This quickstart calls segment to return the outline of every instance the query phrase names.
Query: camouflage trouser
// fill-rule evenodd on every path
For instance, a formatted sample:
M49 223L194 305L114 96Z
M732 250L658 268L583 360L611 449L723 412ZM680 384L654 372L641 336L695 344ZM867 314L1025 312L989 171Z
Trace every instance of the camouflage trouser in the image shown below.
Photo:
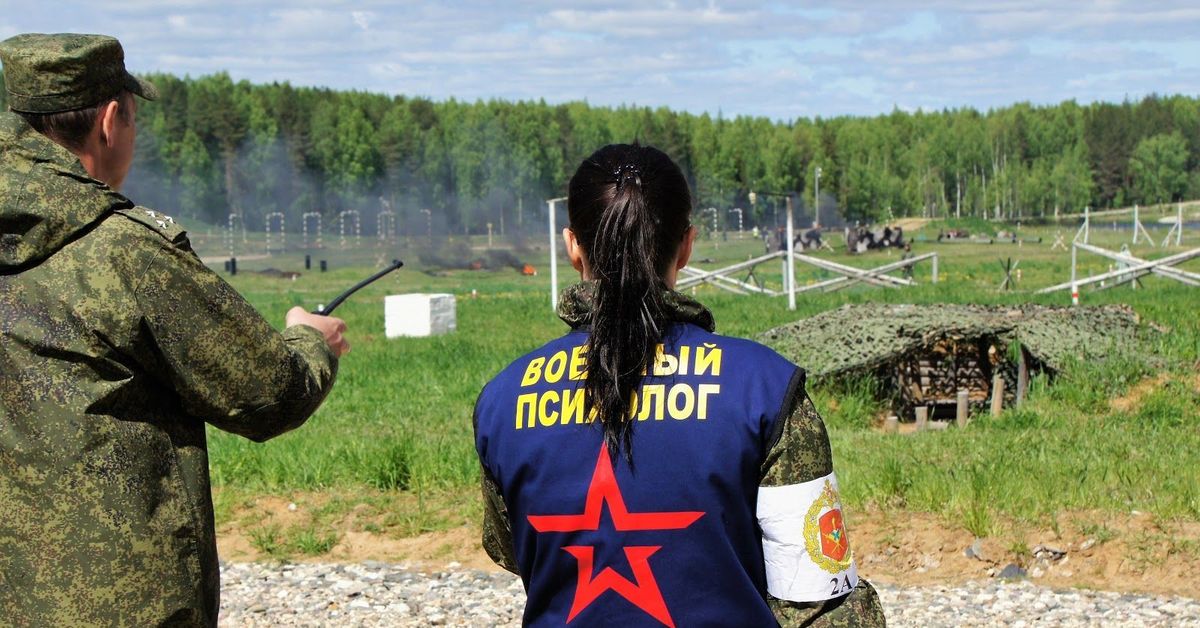
M771 599L772 609L783 628L806 626L838 628L874 628L886 626L886 622L877 592L865 579L861 579L856 587L849 595L819 604L797 604Z

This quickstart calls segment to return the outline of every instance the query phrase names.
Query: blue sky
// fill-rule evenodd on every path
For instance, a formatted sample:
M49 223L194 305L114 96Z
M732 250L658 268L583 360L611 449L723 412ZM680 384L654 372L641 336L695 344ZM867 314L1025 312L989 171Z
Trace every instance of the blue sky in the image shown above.
M584 100L597 105L638 104L701 112L793 118L967 106L983 109L1019 102L1114 101L1157 93L1200 93L1200 3L1109 0L1047 3L1024 0L865 0L858 2L696 2L641 0L561 2L460 2L149 0L22 2L0 0L0 38L26 31L107 33L123 40L130 70L197 75L226 70L235 78L445 98Z

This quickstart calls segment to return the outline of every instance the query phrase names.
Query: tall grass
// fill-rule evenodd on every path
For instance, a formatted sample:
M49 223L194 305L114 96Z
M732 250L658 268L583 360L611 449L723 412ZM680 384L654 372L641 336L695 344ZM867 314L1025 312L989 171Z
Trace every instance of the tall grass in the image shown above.
M846 382L811 391L829 427L841 485L848 503L940 513L981 536L993 531L999 515L1035 519L1067 509L1143 510L1169 517L1200 519L1200 399L1194 373L1200 354L1199 292L1153 277L1142 288L1083 293L1085 304L1130 303L1144 319L1168 331L1150 336L1148 349L1159 360L1149 366L1141 358L1070 364L1054 381L1035 376L1025 405L996 417L977 416L968 428L899 436L880 433L872 425L883 410L869 381ZM350 299L337 313L348 321L353 350L342 362L337 386L323 407L302 428L261 445L211 430L210 445L214 484L244 491L332 490L347 495L357 487L418 493L473 490L479 474L472 438L471 410L480 388L508 362L566 330L550 311L544 251L523 254L539 264L542 275L527 279L510 270L453 272L435 277L408 267ZM737 296L703 287L696 296L714 311L720 333L743 336L848 303L1066 303L1067 295L1033 295L1030 289L1064 281L1070 255L1048 251L1054 230L1040 230L1046 245L918 244L916 252L939 251L941 283L931 286L926 264L917 268L918 287L901 290L862 288L799 297L797 311L787 311L785 299ZM335 263L330 273L309 273L293 283L242 273L233 284L279 325L291 305L316 306L368 273L377 251L325 252ZM393 293L445 291L457 295L459 330L443 337L384 339L382 296ZM698 266L713 268L763 252L761 242L734 239L727 242L701 241L694 257L716 260ZM1110 401L1160 369L1168 374L1161 389L1149 391L1128 410L1116 410ZM997 291L1002 276L997 259L1021 258L1022 280L1016 292ZM851 258L839 252L823 256L864 267L896 260L897 253L877 253ZM245 270L257 267L301 268L299 255L240 264ZM1124 235L1093 227L1093 241L1116 249ZM1081 274L1105 272L1108 262L1081 256ZM781 269L768 263L757 277L778 288ZM817 281L823 274L801 269L798 283Z

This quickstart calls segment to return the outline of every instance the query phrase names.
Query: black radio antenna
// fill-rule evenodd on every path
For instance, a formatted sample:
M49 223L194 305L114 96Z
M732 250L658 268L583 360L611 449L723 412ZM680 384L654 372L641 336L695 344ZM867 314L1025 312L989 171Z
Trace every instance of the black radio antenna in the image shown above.
M321 315L328 315L345 300L357 291L393 271L398 269L403 266L403 261L396 259L390 265L355 285L339 295L327 305L319 307L311 313Z

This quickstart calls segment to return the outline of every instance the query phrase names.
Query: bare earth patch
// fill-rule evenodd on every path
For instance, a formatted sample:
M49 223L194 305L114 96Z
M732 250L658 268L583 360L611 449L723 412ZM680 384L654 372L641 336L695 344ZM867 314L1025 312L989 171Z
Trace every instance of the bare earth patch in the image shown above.
M932 219L911 217L909 218L902 218L892 221L892 225L900 228L908 232L915 231L922 228L929 223Z
M851 516L848 520L851 539L861 571L870 579L897 584L947 584L991 578L1011 563L1026 569L1032 580L1044 586L1194 596L1196 579L1200 576L1200 522L1164 522L1146 514L1065 513L1059 516L1058 533L1049 527L1007 522L997 527L1007 532L979 541L979 558L968 557L966 551L976 540L966 529L948 527L938 516L922 513L872 511Z
M1130 389L1126 395L1114 398L1110 401L1110 405L1113 410L1121 412L1128 412L1137 408L1145 397L1160 389L1173 379L1169 373L1161 373L1157 376L1145 378ZM1197 384L1200 385L1200 377L1197 377Z
M862 575L871 580L902 585L950 584L991 578L1011 563L1022 567L1037 584L1054 587L1195 596L1195 583L1200 577L1200 523L1164 521L1143 513L1115 515L1096 512L1063 513L1056 528L1009 521L996 526L1006 532L978 541L978 559L964 552L976 542L965 529L949 526L937 515L901 511L873 510L850 513L849 532ZM411 495L381 493L350 497L321 493L252 497L238 503L219 529L218 546L223 561L281 560L357 563L372 560L442 568L451 562L470 569L499 570L481 549L477 510L453 504L414 519L411 512L416 500ZM315 530L330 537L329 547L306 547L295 540ZM264 530L275 530L274 545L264 542ZM365 501L345 508L339 507L352 498ZM476 498L473 493L460 497L465 503Z

